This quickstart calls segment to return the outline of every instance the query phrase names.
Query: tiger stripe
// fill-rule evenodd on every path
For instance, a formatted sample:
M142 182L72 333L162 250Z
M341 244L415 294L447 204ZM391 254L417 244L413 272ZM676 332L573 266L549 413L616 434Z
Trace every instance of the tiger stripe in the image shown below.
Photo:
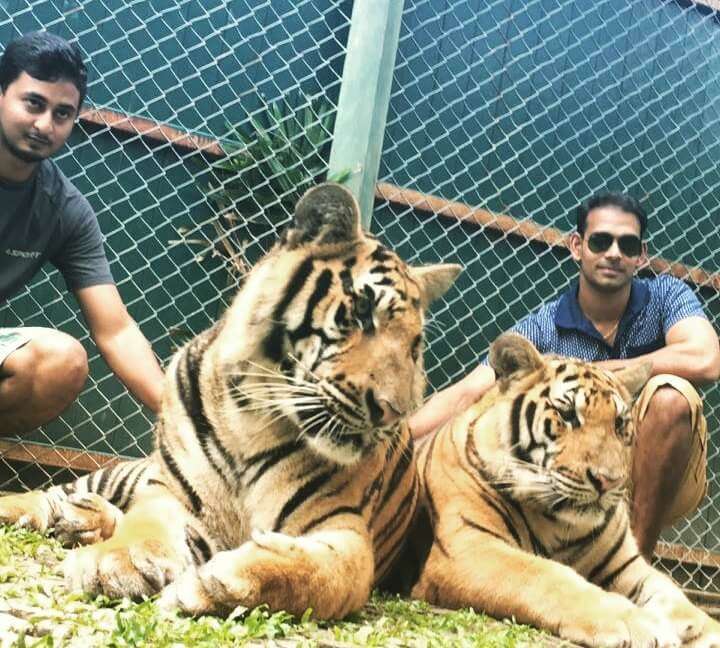
M303 319L299 326L294 329L288 330L288 335L293 342L306 338L313 333L319 335L327 345L329 339L320 328L318 329L313 326L313 315L318 305L327 295L333 283L333 273L328 269L324 269L319 274L316 280L315 286L307 302Z
M418 463L426 517L430 517L432 545L423 552L420 540L409 554L420 566L413 575L412 596L443 607L467 607L542 628L577 644L598 647L608 645L692 645L698 636L720 638L720 626L688 601L684 594L667 576L652 568L640 553L632 531L624 487L631 474L631 447L635 435L631 414L632 400L650 376L650 365L636 364L612 373L584 361L541 356L531 343L515 333L501 335L490 347L490 363L498 378L494 386L476 403L438 431L432 440L418 445ZM411 533L410 538L424 534L420 527Z
M310 190L299 202L290 229L244 279L234 299L215 325L192 339L174 354L166 370L162 407L155 430L155 447L150 457L99 471L44 496L45 518L96 516L108 541L84 549L83 559L69 560L70 580L92 591L135 598L152 595L165 586L160 599L195 615L263 604L301 616L309 606L318 618L342 616L363 607L374 584L390 569L417 511L419 490L410 431L402 419L420 403L424 382L422 359L423 308L447 291L460 267L440 264L415 270L362 230L358 202L341 185L327 184ZM92 491L121 510L89 497L73 509L72 500Z
M303 535L308 533L328 520L334 517L348 514L351 515L356 515L360 514L360 510L358 507L343 505L334 508L320 516L314 518L304 525L301 530Z
M245 462L245 471L258 465L252 477L246 481L247 485L251 485L258 481L266 472L287 458L303 449L306 443L299 439L263 451L246 459Z
M220 441L207 418L200 387L201 367L204 354L207 349L209 340L199 337L187 346L182 353L176 374L176 378L179 396L188 417L192 421L198 441L207 461L216 473L229 485L233 483L233 476L237 476L237 466L233 457ZM213 450L221 456L229 471L223 469L213 455Z
M488 535L502 541L506 541L506 536L499 534L494 530L488 526L484 526L470 519L466 515L461 515L461 519L464 525L469 527L475 530Z
M201 499L197 492L183 474L161 437L158 444L160 455L165 465L174 479L179 484L186 499L190 502L192 510L196 515L200 513L204 507Z
M264 355L275 362L279 362L283 355L283 340L285 333L285 326L279 323L283 320L283 316L290 304L300 292L309 278L314 268L314 259L310 257L302 262L295 271L286 287L283 296L274 309L270 331L263 341L262 346Z
M607 552L603 555L601 560L599 560L593 569L588 573L587 577L591 582L595 582L596 579L609 565L622 546L625 542L625 538L624 534L620 534L615 540Z
M605 588L609 587L622 573L636 561L642 559L641 555L637 553L624 561L621 565L604 577L599 583L600 587Z
M331 478L337 471L334 467L321 473L300 486L295 492L292 497L287 500L282 507L281 510L272 527L273 531L280 531L294 511L312 495L322 488Z

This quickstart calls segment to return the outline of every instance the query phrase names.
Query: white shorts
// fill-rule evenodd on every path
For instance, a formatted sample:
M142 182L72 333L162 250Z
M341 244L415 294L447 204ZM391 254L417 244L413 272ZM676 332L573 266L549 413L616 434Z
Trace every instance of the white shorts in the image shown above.
M25 332L23 328L0 328L0 367L10 354L30 341L30 337Z

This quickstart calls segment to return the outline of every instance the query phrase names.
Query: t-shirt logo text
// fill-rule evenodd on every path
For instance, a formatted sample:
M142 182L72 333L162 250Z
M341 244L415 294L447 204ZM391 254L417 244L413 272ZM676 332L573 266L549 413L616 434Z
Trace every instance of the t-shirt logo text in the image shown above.
M4 251L9 256L33 259L41 257L41 252L37 251L30 251L11 249L9 248Z

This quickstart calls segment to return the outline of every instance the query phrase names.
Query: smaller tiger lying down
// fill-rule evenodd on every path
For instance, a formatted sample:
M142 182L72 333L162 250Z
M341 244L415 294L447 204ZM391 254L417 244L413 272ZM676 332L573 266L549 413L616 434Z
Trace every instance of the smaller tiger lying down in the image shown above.
M456 264L412 268L361 228L358 204L348 190L334 183L311 188L298 203L292 226L270 252L253 268L227 312L215 326L196 337L176 353L167 368L162 408L155 432L155 450L145 459L118 464L61 487L0 498L0 522L19 522L43 531L51 527L66 545L88 544L70 552L63 568L69 586L112 597L160 594L160 605L195 614L228 612L239 606L263 605L300 615L310 607L317 618L339 618L362 607L398 552L414 513L419 491L411 437L403 417L419 403L424 389L422 342L424 309L451 285L460 269Z
M612 373L575 359L541 356L530 342L515 333L506 333L491 345L490 362L497 375L497 383L482 399L419 445L417 462L433 539L424 548L426 559L411 596L445 607L471 607L499 618L514 618L586 646L631 647L720 646L720 625L693 605L670 579L650 566L640 554L630 529L625 490L629 478L635 431L630 415L631 399L649 379L649 366L643 365Z

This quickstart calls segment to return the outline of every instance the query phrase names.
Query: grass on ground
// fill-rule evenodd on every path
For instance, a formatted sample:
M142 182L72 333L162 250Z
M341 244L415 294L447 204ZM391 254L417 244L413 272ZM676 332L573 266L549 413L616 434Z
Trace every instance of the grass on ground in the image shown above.
M67 592L58 566L66 552L56 541L31 531L14 527L0 526L0 647L104 647L113 648L143 646L158 648L186 646L214 648L220 646L297 646L337 648L348 646L505 648L546 645L548 637L530 628L508 622L498 622L469 610L450 612L434 609L423 603L375 594L363 611L341 622L329 623L315 621L310 610L299 620L285 613L272 613L262 607L251 610L238 609L227 619L212 617L191 618L159 611L151 599L141 602L119 601Z

